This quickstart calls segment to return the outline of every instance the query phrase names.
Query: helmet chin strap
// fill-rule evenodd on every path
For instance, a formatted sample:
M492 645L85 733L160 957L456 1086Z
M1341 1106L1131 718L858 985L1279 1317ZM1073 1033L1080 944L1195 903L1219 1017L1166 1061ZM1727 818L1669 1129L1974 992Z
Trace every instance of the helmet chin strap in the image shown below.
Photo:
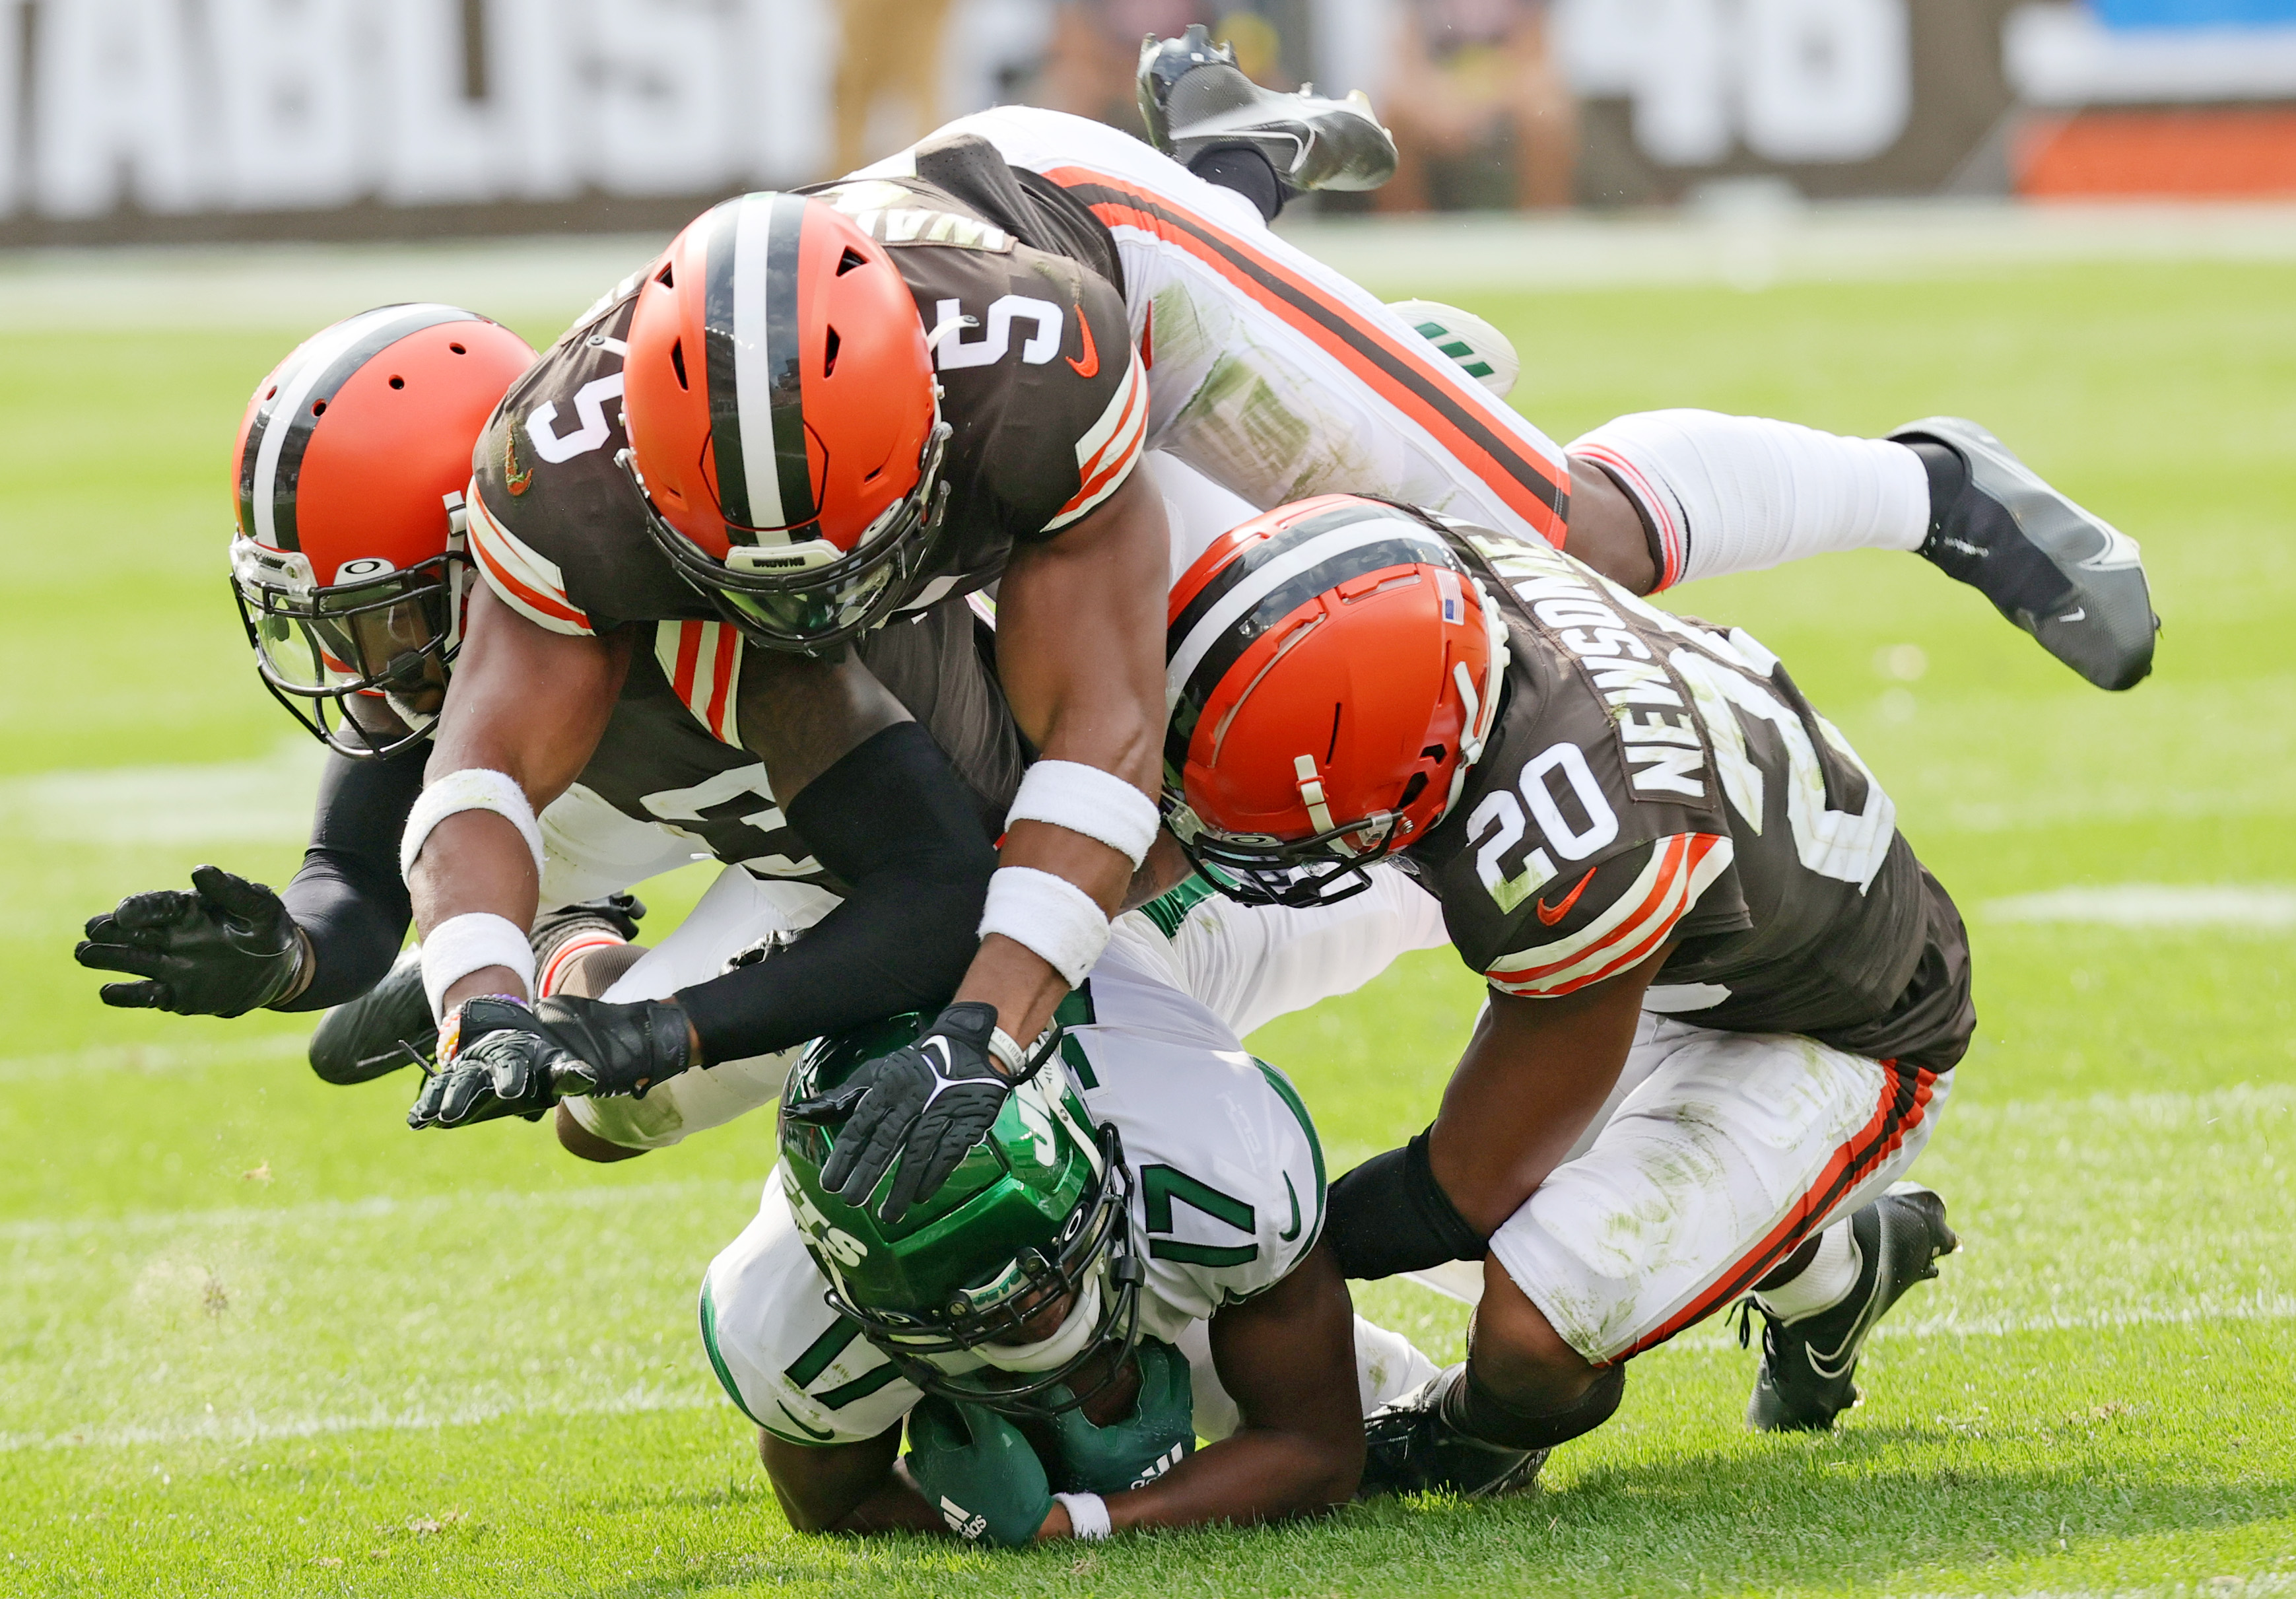
M1037 1373L1055 1370L1083 1354L1098 1334L1102 1299L1100 1274L1095 1272L1058 1330L1047 1339L1022 1345L984 1343L975 1345L971 1352L995 1369L1017 1373Z

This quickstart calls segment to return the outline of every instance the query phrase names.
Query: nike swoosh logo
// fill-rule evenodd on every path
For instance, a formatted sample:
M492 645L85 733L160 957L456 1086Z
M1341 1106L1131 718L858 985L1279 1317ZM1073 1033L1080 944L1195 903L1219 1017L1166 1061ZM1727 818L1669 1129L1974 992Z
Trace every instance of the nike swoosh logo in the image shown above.
M1077 307L1077 319L1081 334L1083 356L1081 360L1072 357L1063 357L1080 378L1088 380L1097 375L1100 370L1100 362L1094 336L1087 319L1079 303Z
M1559 905L1550 907L1543 898L1537 900L1534 907L1540 922L1549 926L1554 925L1566 916L1586 889L1595 874L1595 869L1590 868Z
M1291 1218L1289 1228L1279 1234L1280 1240L1286 1242L1292 1242L1299 1237L1301 1223L1300 1211L1295 1190L1287 1172L1284 1176L1288 1197L1291 1202Z
M2085 619L2087 611L2083 608L2078 608L2072 612L2067 613L2056 619L2060 622L2065 623L2077 622Z
M833 1431L816 1431L790 1411L785 1403L776 1401L777 1406L791 1422L808 1435L822 1441L833 1441L837 1435Z

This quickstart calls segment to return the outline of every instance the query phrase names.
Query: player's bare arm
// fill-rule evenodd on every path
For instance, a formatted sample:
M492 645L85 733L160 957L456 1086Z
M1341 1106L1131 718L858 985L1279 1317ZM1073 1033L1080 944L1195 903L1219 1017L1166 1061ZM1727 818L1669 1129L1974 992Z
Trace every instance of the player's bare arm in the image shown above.
M866 1440L815 1447L799 1446L760 1430L760 1456L777 1499L792 1529L804 1532L881 1533L900 1531L945 1532L943 1521L897 1465L904 1429L898 1422L877 1437Z
M606 726L627 666L632 642L626 633L599 637L555 632L531 622L483 587L471 598L465 642L440 720L426 779L432 789L459 773L499 773L517 787L532 816L563 793L588 761ZM454 810L432 826L409 865L408 882L422 938L459 915L500 916L516 932L530 925L538 906L539 867L525 831L512 818L489 808ZM511 966L492 964L455 977L442 988L437 1007L443 1015L477 994L525 996L529 978Z
M1244 1423L1237 1432L1199 1451L1145 1488L1106 1497L1111 1524L1120 1529L1271 1521L1321 1512L1350 1499L1363 1464L1363 1428L1357 1393L1351 1300L1331 1245L1320 1242L1292 1273L1263 1294L1217 1312L1209 1326L1213 1358L1223 1385L1236 1400Z
M1662 950L1640 966L1574 993L1552 998L1523 998L1493 989L1448 1084L1429 1136L1429 1157L1435 1179L1470 1225L1487 1235L1528 1199L1589 1125L1615 1085L1633 1040L1644 992L1670 950Z
M1050 542L1015 547L999 591L998 666L1005 693L1020 727L1047 759L1078 762L1114 775L1150 800L1159 789L1158 761L1163 723L1163 600L1168 538L1161 500L1144 475L1136 473L1106 504ZM1036 1038L1070 985L1045 958L1009 938L992 932L986 940L957 997L995 1004L1004 1030L1015 1038ZM1002 849L1001 864L1046 871L1077 884L1111 915L1119 910L1135 867L1119 849L1068 828L1035 820L1013 823Z
M564 1109L563 1096L643 1097L652 1087L699 1067L767 1055L900 1007L941 1004L961 977L995 857L974 801L941 749L849 648L821 657L755 652L742 676L738 724L793 832L844 887L845 898L772 963L749 963L656 997L615 1001L561 995L533 1008L483 997L465 1013L454 1062L427 1086L410 1119L415 1126L451 1126L502 1114L536 1115L557 1103L562 1143L586 1159L624 1159L628 1153Z

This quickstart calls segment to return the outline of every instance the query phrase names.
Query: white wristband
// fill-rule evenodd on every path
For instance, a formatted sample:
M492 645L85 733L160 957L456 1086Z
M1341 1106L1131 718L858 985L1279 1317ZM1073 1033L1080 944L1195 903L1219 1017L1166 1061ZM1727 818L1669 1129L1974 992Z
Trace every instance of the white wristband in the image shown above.
M1067 760L1041 759L1027 770L1007 816L1007 824L1029 820L1055 825L1085 835L1125 855L1136 869L1140 865L1160 827L1158 806L1127 781L1097 767Z
M467 768L446 775L425 787L411 811L402 837L401 857L402 877L411 875L412 867L430 833L448 816L469 810L490 810L510 821L529 845L538 875L544 868L544 842L538 821L524 791L507 774L483 768Z
M1106 1538L1112 1530L1111 1520L1104 1500L1100 1495L1089 1493L1056 1493L1052 1496L1068 1511L1073 1537L1080 1539L1095 1540Z
M470 973L498 965L517 973L529 995L533 990L536 962L528 934L507 918L490 913L472 913L455 916L433 929L422 943L422 963L424 988L434 1019L444 1021L442 999L447 988Z
M1110 926L1106 912L1080 888L1056 874L1025 866L1004 866L992 873L979 933L983 937L997 932L1022 945L1051 964L1072 988L1083 980L1099 957L1109 939Z

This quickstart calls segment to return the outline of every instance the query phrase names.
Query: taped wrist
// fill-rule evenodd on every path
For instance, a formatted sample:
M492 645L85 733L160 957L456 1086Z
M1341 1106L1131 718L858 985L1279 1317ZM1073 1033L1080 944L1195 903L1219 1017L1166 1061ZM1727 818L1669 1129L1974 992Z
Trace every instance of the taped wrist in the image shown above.
M1073 989L1087 975L1107 943L1111 928L1106 912L1081 888L1056 874L1025 866L1004 866L992 874L978 933L982 939L996 932L1013 940L1046 961Z
M446 818L466 810L488 810L502 816L515 827L529 848L538 875L544 871L544 844L537 817L522 787L505 773L482 768L467 768L447 774L427 785L414 803L402 837L400 860L402 876L407 876L431 832Z
M1389 1151L1355 1168L1330 1185L1326 1234L1333 1242L1344 1276L1374 1280L1456 1260L1478 1260L1487 1252L1488 1240L1461 1216L1433 1175L1429 1154L1430 1132L1423 1131L1403 1148Z
M422 966L425 993L434 1019L443 1021L443 996L447 989L469 974L498 965L514 972L530 994L535 979L535 957L526 931L506 918L491 913L471 913L452 917L430 931L422 944Z
M1068 1511L1073 1538L1083 1540L1104 1539L1111 1535L1111 1519L1104 1500L1100 1495L1090 1493L1054 1493L1052 1497Z
M1622 1399L1626 1372L1624 1364L1605 1368L1585 1393L1570 1406L1545 1412L1526 1411L1503 1399L1478 1377L1472 1357L1460 1379L1453 1382L1442 1399L1442 1415L1450 1424L1471 1438L1505 1447L1526 1450L1555 1447L1594 1430L1616 1412Z
M1007 825L1029 820L1058 826L1092 839L1122 853L1136 872L1159 832L1160 816L1155 803L1121 777L1085 763L1046 758L1029 767L1007 815Z

